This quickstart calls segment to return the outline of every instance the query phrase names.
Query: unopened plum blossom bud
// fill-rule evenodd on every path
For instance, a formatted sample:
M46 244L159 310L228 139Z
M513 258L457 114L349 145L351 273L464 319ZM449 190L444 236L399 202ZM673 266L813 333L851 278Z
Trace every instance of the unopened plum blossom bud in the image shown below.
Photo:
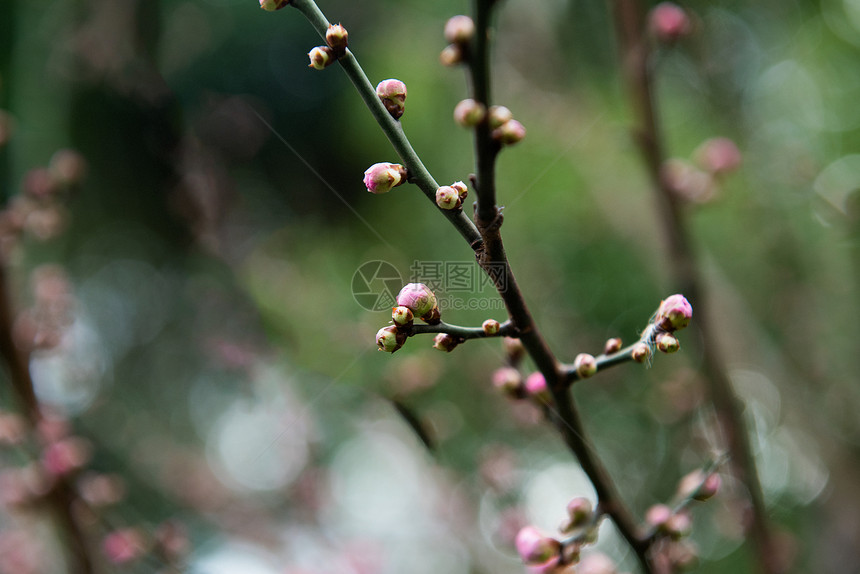
M489 123L491 130L499 127L513 119L513 113L507 107L499 105L490 106L489 113Z
M562 524L560 528L561 532L566 534L589 523L592 519L593 513L593 507L591 501L584 497L576 497L568 503L567 508L568 518Z
M340 23L335 25L330 25L326 32L326 41L329 47L337 51L340 50L344 50L348 44L348 32Z
M520 339L512 337L505 337L503 340L504 349L510 361L513 362L517 361L523 357L525 353L525 349Z
M615 337L617 338L611 338L606 341L603 352L606 356L607 355L613 354L619 351L622 347L622 339Z
M279 10L290 4L290 0L260 0L260 7L264 10L268 11L272 11Z
M405 83L396 79L387 79L379 83L376 89L377 95L390 115L395 119L399 119L403 114L405 110L405 101L407 94L407 89Z
M442 65L448 67L454 66L463 61L463 52L461 47L456 44L450 44L441 51L439 58Z
M591 354L581 353L576 356L574 363L574 367L580 378L589 378L597 372L597 364L595 359Z
M674 294L662 301L657 313L655 320L656 324L665 331L672 332L685 328L690 322L693 312L692 307L688 300L681 294Z
M482 103L470 98L461 101L455 106L454 113L455 122L462 127L474 127L483 121L487 114L486 108Z
M105 555L113 564L126 564L138 558L144 554L145 550L145 540L141 532L136 529L130 528L113 531L105 537L102 544L102 548Z
M669 535L676 540L688 536L692 529L692 520L690 514L687 512L679 512L672 515L665 524L664 528Z
M435 307L437 303L435 295L431 289L422 283L409 283L403 287L397 296L397 301L398 305L407 307L413 311L414 315L421 317L429 312Z
M331 48L327 46L318 46L309 51L308 56L310 61L309 66L317 70L321 70L333 63L336 59Z
M706 203L713 199L718 189L711 175L699 169L685 160L674 158L665 161L661 167L660 176L665 186L679 198L696 203Z
M587 555L581 560L579 565L576 570L577 574L617 574L617 568L614 562L607 556L599 552L595 552Z
M510 120L492 131L492 135L493 139L504 145L512 145L521 141L526 137L526 129L521 123L516 120Z
M441 323L441 313L438 304L434 305L432 309L420 317L422 321L430 325L435 325Z
M651 526L658 529L664 529L666 525L672 517L673 513L671 508L664 504L657 504L652 506L646 511L645 520L646 523Z
M483 332L488 335L495 335L499 332L500 328L500 324L497 320L493 319L488 319L483 322L482 327Z
M560 554L561 548L559 541L543 535L538 529L533 526L526 526L520 530L516 537L515 544L517 551L525 565L542 565L550 561L554 558L558 558Z
M49 170L54 179L59 183L65 185L74 185L80 183L85 177L87 170L87 163L82 154L72 149L60 149L52 155L49 164Z
M475 33L475 25L471 17L463 15L458 15L449 19L446 23L444 30L444 36L447 41L452 44L466 44L471 40Z
M492 380L494 387L510 395L514 395L519 391L523 381L522 376L518 370L512 367L502 367L493 371Z
M721 485L721 479L719 474L713 473L706 475L703 470L699 469L689 473L683 477L679 483L678 490L678 496L685 498L690 498L700 501L704 501L714 496L718 491Z
M705 170L714 174L724 174L735 170L742 164L742 156L736 144L730 139L723 137L718 137L709 139L702 143L694 154L697 163Z
M399 164L387 163L378 163L373 165L364 172L364 184L368 191L375 194L379 194L386 193L393 188L403 184L406 180L407 172L405 167Z
M452 210L461 207L462 203L459 196L459 192L451 186L442 186L437 189L435 199L437 206L446 210Z
M450 353L456 346L458 346L462 339L458 337L454 337L446 333L440 333L435 336L434 341L433 348Z
M397 306L392 309L392 318L395 324L403 326L403 325L407 325L413 322L414 316L412 310L407 307L403 306Z
M48 474L56 476L64 475L81 468L89 461L92 455L92 448L89 442L79 437L71 436L52 443L46 446L42 453L41 461L43 467Z
M461 201L465 200L468 194L468 188L465 183L461 181L458 181L451 184L451 187L455 189L458 193Z
M658 350L664 353L670 354L676 352L680 349L680 342L672 333L662 332L655 337L655 344Z
M649 22L651 30L655 37L660 41L666 43L670 43L674 42L690 33L691 27L689 17L683 8L671 2L662 2L655 7L650 13Z
M399 332L395 326L388 326L379 330L376 335L376 340L379 350L386 352L393 353L400 349L405 341L406 335Z
M546 380L542 373L538 372L534 372L528 376L525 382L525 388L527 393L531 396L542 402L549 402L551 399L551 394L547 385Z

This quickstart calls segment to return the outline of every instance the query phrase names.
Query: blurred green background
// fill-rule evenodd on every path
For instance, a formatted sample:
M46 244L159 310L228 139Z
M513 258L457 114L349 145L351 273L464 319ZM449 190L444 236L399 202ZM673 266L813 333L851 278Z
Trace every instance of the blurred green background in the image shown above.
M65 232L44 242L27 238L10 256L20 307L28 305L30 272L46 262L63 265L75 293L74 318L58 347L33 354L31 366L41 399L72 418L75 430L94 444L92 469L122 475L128 496L91 526L94 540L111 528L134 527L146 532L166 518L184 521L192 544L186 571L204 573L515 573L524 570L508 542L523 520L554 530L570 497L594 494L561 442L528 404L510 402L492 388L489 374L504 361L498 341L470 341L446 356L431 348L430 337L414 337L395 356L376 352L373 335L390 317L363 309L353 296L353 275L367 261L388 261L408 280L413 262L471 262L471 251L416 189L406 185L380 197L365 192L361 174L370 164L397 159L339 67L309 70L305 53L322 42L297 11L262 12L252 0L57 0L45 3L0 0L0 108L10 114L8 142L0 148L0 189L7 199L18 194L28 171L46 164L58 149L73 148L88 161L87 177L68 204ZM743 152L743 168L723 180L712 201L690 206L688 216L731 378L745 405L765 496L782 548L796 571L860 573L860 418L858 288L860 281L860 3L854 0L687 3L696 23L693 36L654 55L661 120L670 155L689 160L703 139L731 137ZM513 270L554 351L569 362L579 352L599 353L608 336L634 341L663 296L674 292L650 188L630 138L631 115L620 83L612 27L603 2L508 0L500 3L494 58L493 95L528 128L528 138L499 156L499 202L505 206L504 235ZM700 358L683 350L677 355L656 357L652 369L623 365L575 388L591 438L636 514L671 496L680 477L707 460L716 439L696 369ZM473 168L469 133L453 124L452 107L467 94L463 73L438 64L446 18L469 10L466 1L320 1L325 15L349 29L351 46L373 83L393 76L406 82L409 92L403 127L439 182L465 180ZM700 548L701 572L746 572L755 569L739 529L745 514L739 489L725 476L726 493L695 510L693 539ZM443 311L445 320L465 326L504 316L489 288L448 295L485 309ZM597 546L632 572L636 563L608 524ZM394 404L417 416L436 446L428 452ZM16 513L3 512L0 531L26 528ZM152 573L158 566L143 558L120 570Z

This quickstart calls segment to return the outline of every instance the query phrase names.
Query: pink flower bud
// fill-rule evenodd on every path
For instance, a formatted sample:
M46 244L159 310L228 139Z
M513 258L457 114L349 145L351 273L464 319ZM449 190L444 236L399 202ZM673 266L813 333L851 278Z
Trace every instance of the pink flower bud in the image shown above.
M290 4L290 0L260 0L260 7L264 10L268 11L272 11L279 10Z
M492 380L494 387L509 395L516 395L519 391L523 381L522 376L518 370L512 367L502 367L493 371Z
M520 360L525 353L525 349L522 343L518 338L510 337L505 337L503 340L504 349L510 361L513 362Z
M336 51L341 51L347 48L348 42L348 32L340 23L335 25L330 25L326 32L326 41L329 47Z
M658 350L664 353L670 354L677 352L680 348L680 342L673 334L666 332L660 332L655 338L655 343Z
M517 550L523 562L527 565L542 565L559 556L561 549L561 545L557 540L543 535L538 529L533 526L526 526L520 530L516 537L515 544Z
M397 301L398 305L407 307L413 311L414 315L421 317L431 311L437 304L436 298L432 290L422 283L411 283L404 286L399 293L397 297Z
M651 351L650 347L646 344L641 342L636 344L632 350L631 356L634 361L640 363L645 363L650 359L651 355Z
M55 181L63 185L73 185L81 183L86 176L87 168L87 163L82 154L72 149L61 149L54 153L51 158L49 164L49 170Z
M595 359L591 354L582 353L577 355L574 361L574 367L580 378L589 378L597 372L597 364Z
M308 54L310 62L308 66L317 70L321 70L330 65L336 60L332 49L327 46L317 46L311 50Z
M440 333L435 336L434 341L433 348L447 352L451 352L463 340L458 337L454 337L446 333Z
M42 453L42 465L47 473L56 476L65 475L84 466L90 459L92 455L92 449L90 443L82 438L73 436L64 438L45 447Z
M691 30L691 26L689 18L684 10L676 4L669 2L663 2L656 6L650 13L650 27L655 37L660 41L666 43L672 43L689 34Z
M379 350L386 352L393 353L402 347L406 339L406 335L397 331L396 326L388 326L379 330L376 335L376 340Z
M622 339L618 338L611 338L606 341L603 353L606 355L610 355L615 353L619 351L622 347Z
M711 473L706 476L703 470L699 469L689 473L683 477L679 483L678 490L678 496L682 498L690 498L700 501L704 501L714 496L718 491L721 485L721 479L718 473Z
M472 39L475 33L475 25L473 21L470 17L463 15L458 15L449 19L446 23L444 30L444 36L447 41L452 44L466 44Z
M440 62L443 66L450 67L454 66L463 61L463 53L461 47L456 44L450 44L443 49L439 56Z
M451 187L458 191L459 197L461 201L465 200L468 194L468 188L465 183L461 181L458 181L451 184Z
M442 186L437 189L435 198L437 206L446 210L452 210L461 207L462 203L459 196L459 192L451 186Z
M526 391L529 395L542 402L549 402L552 398L545 379L542 373L538 372L534 372L528 376L525 382L525 387Z
M115 564L126 564L142 556L145 551L145 541L143 536L138 530L131 528L116 530L105 537L102 544L103 552L108 559Z
M473 99L464 99L455 106L454 113L455 122L462 127L474 127L483 121L487 114L486 108L483 104L478 102Z
M521 141L526 137L526 129L521 123L516 120L510 120L492 131L492 135L493 139L504 145L512 145Z
M486 319L482 325L482 329L484 333L491 336L495 335L499 332L500 328L500 324L497 320L491 319Z
M591 522L593 515L593 507L591 501L584 497L578 497L573 499L568 503L567 508L568 518L562 524L560 530L566 534Z
M723 137L709 139L702 143L694 154L697 163L705 170L714 174L724 174L735 170L742 164L742 157L740 152L735 143L730 139Z
M364 172L364 184L368 191L375 194L379 194L386 193L393 188L405 183L407 173L405 167L399 164L387 163L378 163L373 165Z
M711 175L702 171L686 161L678 158L673 158L666 161L661 167L661 178L665 186L678 197L688 201L703 204L713 199L718 189Z
M689 323L692 317L693 312L692 307L688 301L683 295L675 294L662 301L656 316L655 323L661 328L669 332L673 332L685 328Z
M403 306L397 306L392 309L392 318L395 324L403 326L403 325L407 325L413 322L414 316L412 310L407 307Z
M407 89L405 83L396 79L387 79L378 84L376 90L378 96L389 113L395 119L399 119L403 114L405 110L405 101L407 94Z
M513 113L507 107L499 105L490 106L489 115L489 124L491 129L495 129L512 120L513 118Z
M577 574L617 574L617 568L613 561L604 554L597 552L586 555L580 562L576 571Z
M645 520L646 523L651 526L659 529L663 529L673 515L672 509L664 504L657 504L652 506L646 511Z

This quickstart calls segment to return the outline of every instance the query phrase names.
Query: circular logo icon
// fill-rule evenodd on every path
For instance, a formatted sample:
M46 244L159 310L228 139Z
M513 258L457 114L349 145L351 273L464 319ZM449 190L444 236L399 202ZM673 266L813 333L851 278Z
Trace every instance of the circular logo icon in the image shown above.
M355 300L362 308L371 311L390 311L396 304L396 297L403 284L399 271L391 264L385 261L369 261L361 265L356 271L352 279L352 293Z

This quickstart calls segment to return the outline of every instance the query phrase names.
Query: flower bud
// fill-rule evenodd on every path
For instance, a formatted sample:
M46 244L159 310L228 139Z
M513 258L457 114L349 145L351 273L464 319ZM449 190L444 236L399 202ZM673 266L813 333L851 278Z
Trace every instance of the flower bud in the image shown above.
M44 469L49 475L59 476L68 474L83 467L92 458L92 446L88 441L80 437L70 436L47 445L42 453L41 461Z
M651 350L649 346L645 343L639 342L641 343L636 344L632 350L631 356L634 361L640 363L645 363L650 359L651 355Z
M665 524L664 528L671 537L676 540L688 536L692 529L692 518L688 512L679 512L672 515Z
M422 321L430 325L435 325L441 323L441 313L438 304L434 305L432 309L420 317Z
M574 361L574 367L580 378L589 378L597 372L597 364L595 359L591 354L582 353L577 355Z
M454 113L455 122L462 127L474 127L483 121L487 114L486 107L481 103L470 98L462 100L455 106Z
M141 532L133 528L127 528L114 531L108 534L104 539L102 543L103 552L110 561L115 564L125 564L133 561L141 557L145 551L145 540Z
M507 107L499 105L490 106L489 113L489 124L491 129L495 129L512 120L513 118L513 113Z
M439 56L440 62L443 66L450 67L454 66L463 61L463 53L461 47L456 44L450 44L443 49Z
M376 340L379 350L386 352L393 353L402 347L407 337L404 333L398 332L396 327L392 325L383 328L378 331L376 335Z
M658 5L651 11L649 21L651 31L658 40L664 43L672 43L689 34L691 30L691 26L689 18L686 12L679 6L671 2L663 2Z
M442 209L451 210L461 207L462 203L459 196L459 192L451 186L442 186L436 190L436 205Z
M526 526L520 530L516 537L515 544L517 550L523 562L527 565L541 565L559 556L561 549L561 545L557 540L543 535L538 529L533 526Z
M622 339L618 338L611 338L606 341L603 352L606 355L610 355L615 353L619 351L622 347Z
M579 528L591 522L593 515L593 507L591 501L584 497L578 497L573 499L568 503L567 508L568 518L562 524L560 529L563 534L568 534L577 528Z
M534 372L528 376L525 382L525 391L531 396L542 402L549 402L552 398L545 379L542 373L538 372Z
M492 380L494 387L509 395L516 395L519 391L523 382L522 376L518 370L512 367L502 367L493 371Z
M659 351L669 354L676 352L680 349L680 342L672 333L662 332L657 334L655 341L656 346Z
M683 477L679 483L678 490L678 496L682 498L690 498L700 501L704 501L714 496L718 491L721 485L721 479L719 474L715 473L711 473L706 476L703 470L699 469L689 473Z
M440 333L435 336L434 341L433 348L450 353L463 340L461 338L452 336L446 333Z
M412 310L407 307L403 306L397 306L392 309L392 318L395 324L402 326L410 324L413 322L414 316Z
M264 10L268 11L272 11L279 10L290 4L290 0L260 0L260 7Z
M378 84L376 90L378 96L389 113L395 119L399 119L403 114L405 110L405 101L407 94L407 89L405 83L396 79L387 79Z
M499 332L500 328L500 323L496 320L492 319L488 319L483 322L482 327L484 333L491 336L495 335Z
M308 54L310 62L308 66L317 70L321 70L330 65L335 61L335 58L332 49L327 46L317 46L311 50Z
M348 32L340 23L335 25L330 25L326 32L326 42L333 50L340 51L346 49L348 42Z
M658 529L664 529L666 525L673 515L672 509L664 504L657 504L652 506L646 511L645 520L646 523L651 526Z
M463 15L458 15L449 19L446 23L444 30L445 40L452 44L467 44L473 37L475 33L475 25L471 17Z
M510 361L513 362L520 360L525 354L525 349L520 339L512 337L505 337L503 340L504 349Z
M461 181L458 181L451 184L451 187L458 191L459 197L461 201L465 200L468 194L468 188L465 183Z
M693 312L692 307L688 301L683 295L675 294L662 301L657 313L655 320L656 324L665 331L672 332L685 328L689 323L692 317Z
M72 149L60 149L52 155L49 164L49 170L55 181L63 185L72 185L79 184L85 177L87 170L87 163L82 154Z
M523 140L526 135L526 129L521 123L516 120L510 120L492 131L492 138L503 145L512 145Z
M398 305L408 307L417 316L422 317L436 307L436 298L432 290L422 283L411 283L404 286L399 293L397 297L397 301Z
M735 170L742 164L742 156L736 144L730 139L723 137L718 137L707 140L701 144L694 154L697 163L705 170L713 174L724 174Z
M701 204L706 203L714 198L718 189L711 175L697 168L685 160L673 158L665 161L661 167L660 176L663 183L674 195L685 200Z
M368 191L375 194L380 194L388 192L393 188L403 184L406 180L407 172L405 167L399 164L385 163L378 163L373 165L364 172L364 184Z

